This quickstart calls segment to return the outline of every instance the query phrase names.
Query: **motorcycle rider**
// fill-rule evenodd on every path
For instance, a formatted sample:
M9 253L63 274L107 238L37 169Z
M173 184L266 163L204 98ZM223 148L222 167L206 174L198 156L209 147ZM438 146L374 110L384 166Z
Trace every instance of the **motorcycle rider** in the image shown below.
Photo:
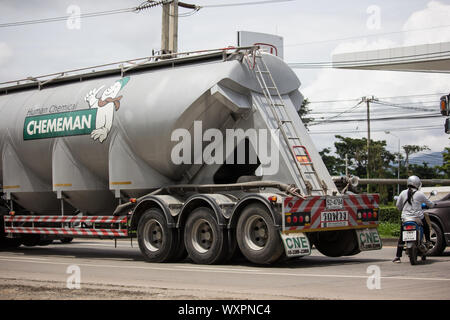
M418 218L422 221L427 247L431 246L430 235L430 228L425 218L422 208L422 203L426 204L428 208L432 208L436 205L426 197L424 193L420 189L422 185L419 177L415 176L410 176L407 181L407 189L401 192L397 200L396 205L399 211L402 212L401 216L402 220L406 218ZM400 238L399 238L396 256L393 262L396 263L400 263L400 257L401 259L404 243L402 239L403 224L400 231Z

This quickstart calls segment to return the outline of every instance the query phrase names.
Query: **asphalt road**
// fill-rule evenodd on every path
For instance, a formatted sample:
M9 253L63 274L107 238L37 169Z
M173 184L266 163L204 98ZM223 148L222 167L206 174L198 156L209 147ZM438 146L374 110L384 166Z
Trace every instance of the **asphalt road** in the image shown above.
M156 264L144 262L135 241L132 248L129 241L118 241L118 247L110 240L75 239L71 244L62 244L58 241L46 247L21 247L12 251L0 251L0 299L280 299L284 300L295 299L450 299L450 252L448 248L442 257L428 257L427 262L414 266L410 265L408 259L404 256L401 264L392 264L395 246L386 246L381 250L361 253L352 257L329 258L314 250L311 256L288 261L267 267L255 266L242 260L224 265L205 266L192 264L188 259L181 263Z

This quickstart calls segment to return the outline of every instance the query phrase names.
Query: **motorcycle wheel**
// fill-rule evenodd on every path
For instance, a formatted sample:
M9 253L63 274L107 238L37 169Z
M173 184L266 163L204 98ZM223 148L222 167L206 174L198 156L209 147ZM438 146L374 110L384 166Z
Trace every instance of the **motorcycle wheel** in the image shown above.
M408 254L411 265L416 265L417 263L417 247L415 246L410 247L412 248L407 248L407 254Z

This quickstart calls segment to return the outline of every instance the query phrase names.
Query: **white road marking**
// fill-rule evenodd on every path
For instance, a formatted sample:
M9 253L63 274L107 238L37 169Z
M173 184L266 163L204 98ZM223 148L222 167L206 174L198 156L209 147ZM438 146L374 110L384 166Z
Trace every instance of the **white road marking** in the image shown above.
M246 273L253 273L259 271L263 271L260 269L261 270L255 269L247 270L243 269L229 268L211 267L203 266L180 266L178 267L183 269L204 270L208 271L215 270L234 271L236 271Z
M21 255L15 255L13 254L9 256L0 256L0 258L6 258L8 259L12 257L15 258L27 260L36 260L47 261L50 259L42 258L26 257L25 257Z
M79 266L99 268L141 269L148 270L156 270L176 272L182 271L195 272L227 273L234 274L246 274L268 276L280 276L303 277L316 277L339 278L344 278L367 279L368 275L348 275L330 274L298 273L263 272L253 270L249 271L237 269L206 267L199 266L199 267L192 266L192 267L185 266L165 267L141 266L111 265L96 264L76 263ZM450 278L421 278L417 277L383 276L380 279L405 280L409 281L413 280L420 281L450 281ZM56 262L32 261L15 258L13 259L0 257L1 261L45 264L58 265L64 265L73 264L73 261L67 262Z

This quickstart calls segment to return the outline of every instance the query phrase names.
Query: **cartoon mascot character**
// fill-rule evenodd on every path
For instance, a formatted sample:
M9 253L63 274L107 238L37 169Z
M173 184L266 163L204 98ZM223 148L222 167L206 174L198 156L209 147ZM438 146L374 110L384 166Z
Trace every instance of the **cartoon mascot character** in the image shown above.
M98 140L101 144L106 139L111 129L114 117L114 112L120 108L120 101L123 96L118 96L119 91L127 84L130 78L128 76L117 81L108 88L104 90L100 98L97 98L97 95L104 85L99 88L93 89L86 95L85 100L88 104L90 108L97 108L96 121L95 129L91 133L91 138L94 140Z

